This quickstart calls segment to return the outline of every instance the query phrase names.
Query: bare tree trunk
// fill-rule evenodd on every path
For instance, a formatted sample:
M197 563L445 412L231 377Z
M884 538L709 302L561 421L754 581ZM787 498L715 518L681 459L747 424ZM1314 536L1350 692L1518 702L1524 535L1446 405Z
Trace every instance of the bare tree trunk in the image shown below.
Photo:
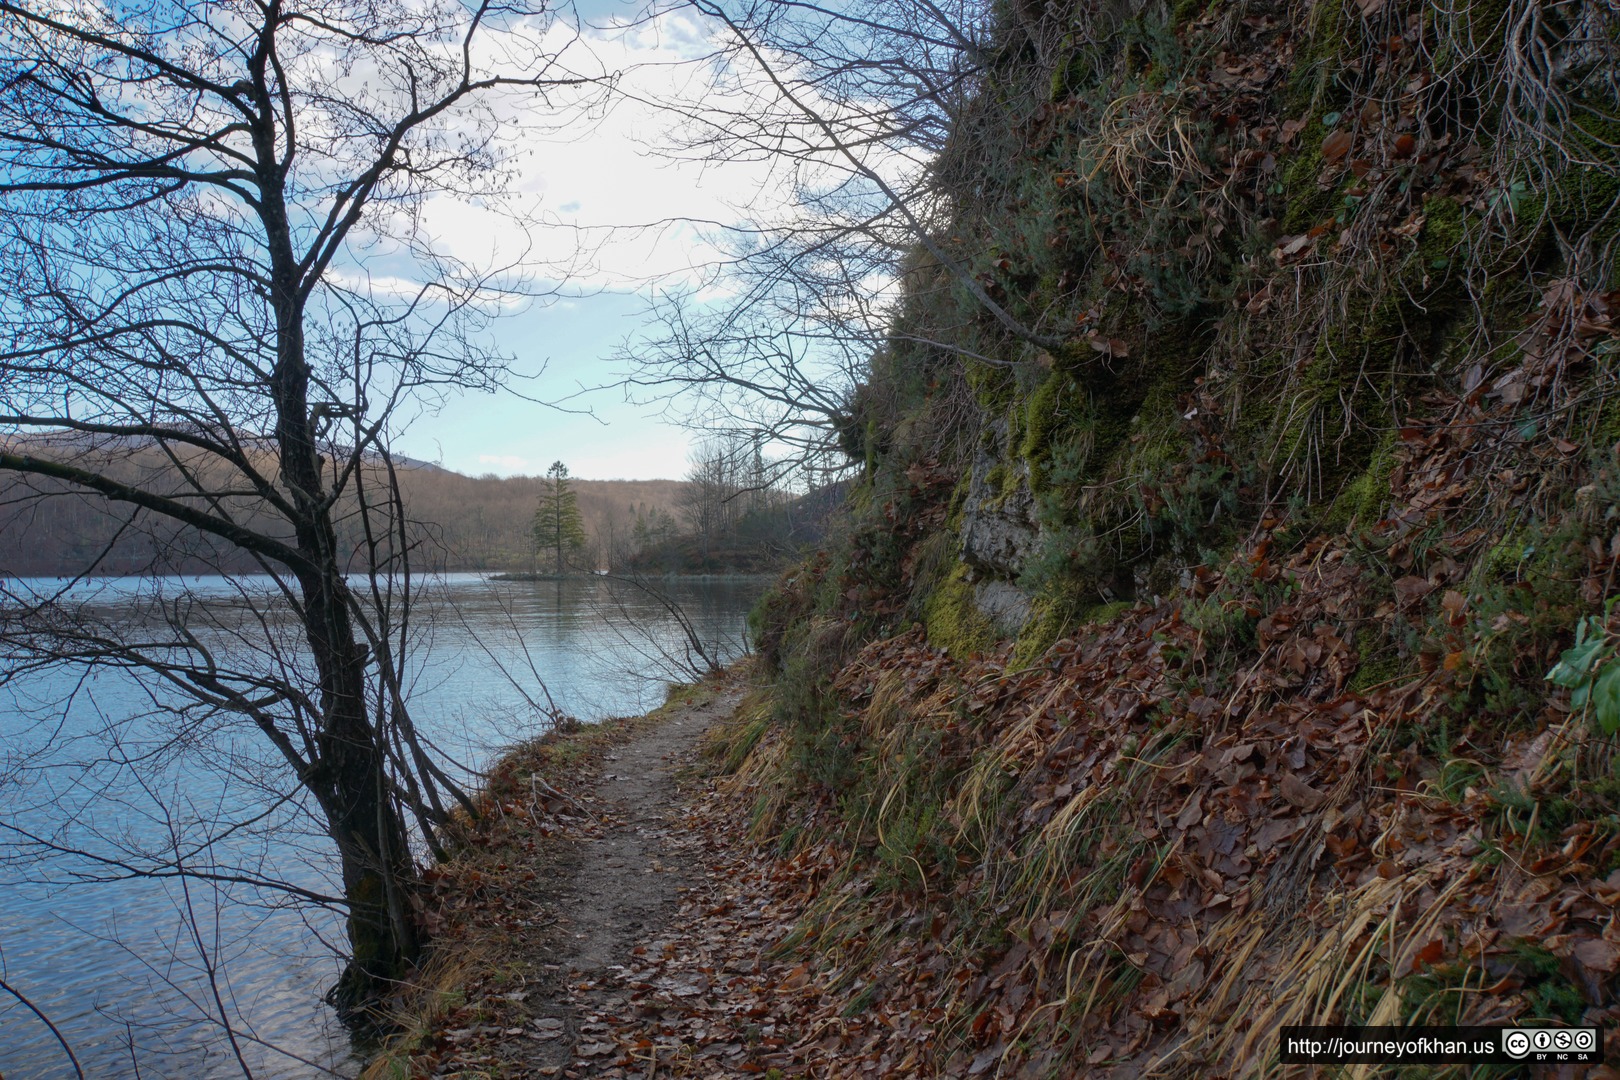
M307 779L319 798L338 850L345 897L348 902L347 929L352 951L350 963L332 998L340 1008L351 1008L381 995L416 960L420 949L405 894L415 885L416 876L401 808L388 792L384 743L368 718L365 690L367 656L365 648L355 642L347 612L347 586L335 572L322 580L304 583L306 636L319 671L324 726L320 736L322 751L315 775Z
M287 214L274 176L260 177L267 193L261 212L273 264L272 303L277 319L277 364L268 385L277 416L275 440L280 452L280 479L291 495L296 546L308 564L294 571L301 591L303 631L318 674L321 720L314 766L304 781L319 801L338 852L345 897L351 958L330 998L343 1013L380 998L418 957L419 945L404 894L417 883L402 807L388 794L386 741L369 720L366 693L368 650L358 641L351 614L352 598L341 570L342 559L311 416L309 396L311 373L305 353L304 316L299 274ZM274 162L274 128L267 120L254 131L262 162Z

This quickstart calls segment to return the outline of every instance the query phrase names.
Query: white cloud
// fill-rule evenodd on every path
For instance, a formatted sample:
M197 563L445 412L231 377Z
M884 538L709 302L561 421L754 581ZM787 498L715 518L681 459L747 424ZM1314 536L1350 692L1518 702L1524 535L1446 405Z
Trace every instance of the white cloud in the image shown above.
M438 465L467 474L540 475L551 462L563 459L573 475L581 479L635 479L678 478L685 473L693 435L685 430L661 424L627 410L610 410L614 422L605 425L595 418L554 415L537 423L531 410L527 426L495 415L503 410L484 404L484 426L500 430L502 446L495 452L470 454L463 447L464 441L449 431Z
M426 230L456 256L477 263L521 261L545 281L564 281L579 289L633 289L654 280L699 284L725 255L708 235L714 226L749 225L795 218L801 213L782 162L756 153L747 160L716 162L672 154L685 120L681 109L732 107L741 113L758 105L754 92L763 80L734 75L731 90L715 91L703 62L720 44L710 30L679 10L634 25L580 30L558 20L539 32L529 23L491 35L484 49L491 59L542 51L582 77L613 79L613 91L595 107L583 108L590 91L564 92L553 107L530 97L505 99L495 106L506 142L512 183L504 198L471 201L446 195L430 199L422 214ZM869 163L892 175L909 164L875 144L866 150ZM820 180L828 187L849 174L848 164L828 154ZM813 98L808 104L832 116L838 108Z
M711 93L702 60L717 46L708 29L680 13L639 24L578 32L566 26L511 28L492 38L488 55L513 57L540 44L582 76L619 72L609 107L581 111L562 97L551 107L531 97L501 101L496 108L512 171L504 197L473 200L439 195L425 205L420 221L425 233L458 258L477 264L521 262L543 285L560 283L566 291L610 293L498 323L493 331L527 373L540 358L552 362L544 378L522 388L529 396L591 406L595 419L540 413L516 398L461 399L416 425L407 444L442 442L444 466L462 471L536 472L560 457L582 478L681 476L692 435L624 402L617 390L573 400L576 389L603 381L603 362L623 339L637 299L648 287L695 286L699 303L724 299L731 283L705 272L726 257L709 235L716 225L782 223L804 212L793 200L795 178L826 191L850 174L848 164L832 162L814 178L797 175L769 155L723 162L677 160L656 150L676 143L683 117L669 105L683 103L743 111L752 97L747 74L734 78L731 91ZM893 178L917 166L900 155L872 143L864 149L867 164ZM470 430L479 431L488 454L465 444ZM837 108L806 93L811 106L834 115ZM872 279L873 296L893 284Z

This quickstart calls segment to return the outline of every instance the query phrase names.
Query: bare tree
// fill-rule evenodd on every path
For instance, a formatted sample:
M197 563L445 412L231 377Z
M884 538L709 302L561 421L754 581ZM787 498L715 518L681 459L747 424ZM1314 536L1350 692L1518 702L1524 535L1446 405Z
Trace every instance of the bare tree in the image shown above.
M957 130L985 75L1019 53L1022 42L989 39L991 5L972 0L915 3L869 0L845 7L790 0L753 0L737 5L718 0L689 0L689 6L724 29L730 47L716 66L718 80L744 93L752 107L741 111L727 106L735 97L711 94L694 114L702 128L698 143L727 158L766 153L795 171L802 203L840 222L835 234L887 234L896 257L905 249L920 248L978 308L1015 339L1050 348L1062 339L1020 320L966 264L959 243L938 233L952 192L940 188L933 165ZM826 244L820 236L810 250L812 258L825 254ZM897 232L904 246L891 244Z
M701 569L710 570L710 558L716 539L725 532L725 522L732 492L729 450L723 443L712 441L690 454L685 486L681 498L681 512L698 543Z
M747 643L738 640L736 653L729 650L730 642L705 636L696 618L669 590L640 574L609 573L602 578L612 586L593 595L591 600L601 621L612 631L626 650L639 657L651 674L621 673L630 677L680 682L719 675ZM642 610L650 606L654 612L632 610L631 597L640 597Z
M734 257L699 288L667 291L652 303L653 331L624 350L632 383L679 399L706 429L763 433L785 463L816 467L828 478L848 467L837 451L861 457L864 373L874 354L898 345L939 362L1007 365L1006 357L1064 348L1072 330L1010 293L985 268L993 263L994 237L947 225L995 185L979 168L1007 147L984 145L984 139L1017 140L1001 116L995 124L973 124L991 83L1019 81L1057 61L1058 43L1046 40L1053 20L995 19L983 0L915 3L877 0L827 6L798 0L692 0L682 6L708 21L718 42L703 98L675 106L685 118L684 139L667 151L680 157L771 162L770 189L746 209L752 225L715 237ZM901 293L941 293L945 323L927 326L893 317Z
M36 498L88 498L154 536L153 573L179 548L231 570L246 564L268 575L296 630L296 656L263 614L269 645L254 661L210 642L208 604L165 596L140 627L114 623L58 597L12 590L0 605L0 633L9 677L37 665L70 664L140 670L204 715L242 718L281 761L280 783L310 795L338 852L351 960L336 995L343 1006L363 1005L404 972L420 948L410 909L416 878L409 821L429 840L459 794L414 728L402 691L413 593L411 547L386 440L399 405L445 386L491 386L503 376L503 359L476 344L484 319L525 284L509 273L475 271L450 259L427 232L421 210L430 196L497 191L503 177L498 127L512 121L514 94L529 117L581 103L593 88L569 67L543 8L445 0L395 6L336 0L156 0L116 9L0 0L0 256L8 285L0 305L0 469L26 480ZM134 457L155 451L168 467L143 471Z
M772 539L759 534L784 523L778 514L786 500L785 492L776 483L785 472L778 463L764 457L760 436L734 432L705 439L692 451L679 506L698 545L703 569L710 569L715 548L723 548L725 565L733 568L747 554L746 549Z

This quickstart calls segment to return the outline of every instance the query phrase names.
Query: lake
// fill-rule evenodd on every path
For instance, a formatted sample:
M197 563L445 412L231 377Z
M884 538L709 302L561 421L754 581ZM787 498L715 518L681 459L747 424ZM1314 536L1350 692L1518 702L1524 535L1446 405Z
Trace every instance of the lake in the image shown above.
M358 1068L345 1031L321 998L342 967L329 942L341 941L341 917L331 909L254 887L252 877L272 876L318 895L335 893L329 848L304 802L273 797L295 786L254 730L175 710L176 699L150 675L102 669L92 676L56 669L9 673L0 690L0 978L57 1024L89 1077L203 1077L252 1075L266 1079L353 1074ZM686 653L685 635L657 596L603 579L516 583L459 573L432 580L415 611L421 630L407 694L415 724L463 774L483 766L497 750L549 728L541 705L589 721L644 712L660 704ZM169 618L183 594L207 616L198 635L221 656L242 655L247 640L293 635L292 621L258 600L269 579L99 579L73 586L72 601L105 620ZM727 661L743 651L746 614L765 582L720 578L660 583L708 648ZM74 1072L54 1035L14 995L0 990L0 1076L71 1077ZM216 880L129 878L119 863L162 864L209 872ZM58 581L23 581L21 588L52 589ZM58 849L44 855L31 835ZM231 1039L217 1017L230 1016Z

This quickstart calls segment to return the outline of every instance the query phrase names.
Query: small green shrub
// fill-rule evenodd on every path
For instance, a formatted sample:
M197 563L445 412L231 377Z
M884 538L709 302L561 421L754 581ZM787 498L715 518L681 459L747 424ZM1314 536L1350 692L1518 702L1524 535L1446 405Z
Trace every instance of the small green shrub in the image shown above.
M1548 682L1571 690L1571 708L1590 715L1603 734L1612 735L1620 730L1620 662L1616 662L1620 641L1607 630L1609 612L1607 608L1604 617L1586 616L1577 623L1574 643L1545 677Z

